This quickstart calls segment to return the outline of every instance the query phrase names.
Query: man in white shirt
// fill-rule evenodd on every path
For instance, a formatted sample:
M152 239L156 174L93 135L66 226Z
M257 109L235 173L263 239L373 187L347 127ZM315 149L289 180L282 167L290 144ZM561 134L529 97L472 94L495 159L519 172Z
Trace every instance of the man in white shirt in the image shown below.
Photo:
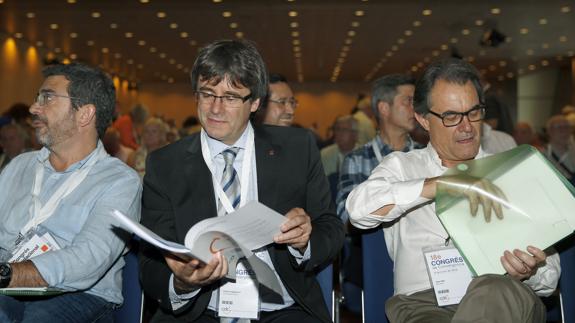
M430 142L427 148L406 153L392 153L375 169L369 179L357 187L348 197L346 206L353 225L361 229L373 228L385 222L384 232L389 254L394 262L394 277L395 295L386 302L386 313L392 322L545 322L545 307L536 295L549 295L556 288L560 270L558 255L547 256L542 250L530 245L525 250L515 249L504 253L500 260L508 275L485 275L473 279L459 304L439 307L429 279L423 254L423 248L445 245L449 237L436 216L434 202L437 182L444 171L460 162L487 156L480 146L482 120L485 114L482 92L477 71L469 64L459 59L447 59L430 65L416 86L414 101L417 120L430 135ZM496 203L483 200L482 205L485 217L494 212L499 216L501 211ZM475 185L489 190L490 182L472 182L464 183L468 186Z

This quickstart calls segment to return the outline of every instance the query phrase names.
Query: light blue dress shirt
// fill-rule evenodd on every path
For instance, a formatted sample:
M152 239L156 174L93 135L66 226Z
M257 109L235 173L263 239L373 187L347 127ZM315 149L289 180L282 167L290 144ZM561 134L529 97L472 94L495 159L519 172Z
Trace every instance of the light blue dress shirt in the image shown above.
M110 302L120 304L123 300L121 290L123 261L122 254L126 244L112 229L117 222L110 213L115 208L135 220L139 220L140 214L142 186L138 174L118 159L106 156L95 164L86 177L76 189L62 199L52 215L41 224L55 238L61 249L44 253L31 259L44 279L50 286L70 291L83 291L101 297ZM102 143L98 141L97 148L84 159L71 165L64 172L59 172L54 169L48 159L50 152L47 148L19 155L0 173L0 237L0 247L8 250L12 249L20 231L31 218L32 191L37 163L43 163L44 174L39 197L41 204L46 203L54 192L71 176L104 149Z

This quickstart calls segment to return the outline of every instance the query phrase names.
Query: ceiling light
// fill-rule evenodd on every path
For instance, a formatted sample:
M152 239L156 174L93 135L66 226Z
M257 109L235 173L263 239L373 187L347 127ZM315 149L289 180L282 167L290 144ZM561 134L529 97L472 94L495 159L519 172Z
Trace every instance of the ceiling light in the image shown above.
M468 58L467 56L467 61L471 63L475 61L475 58L473 56L469 56Z
M484 23L484 21L480 19L479 19L475 21L475 25L478 26L482 26Z
M139 46L145 46L146 45L146 41L142 40L139 40L138 43Z
M156 13L156 15L157 17L163 19L161 18L166 18L167 16L165 12L160 12L162 11Z
M489 71L494 71L498 68L494 65L489 65L489 68L488 66Z
M440 45L440 49L444 51L448 49L449 47L447 46L449 45L444 44Z
M346 52L350 50L350 47L348 46L343 46L342 49L342 51L346 51Z
M391 48L392 51L396 51L400 48L396 45L393 45Z
M149 51L152 53L154 53L158 50L154 47L150 47Z
M528 33L529 32L527 28L521 28L520 31L520 33L524 35Z
M536 68L536 66L532 64L531 63L528 67L529 70L535 70Z
M460 32L464 35L468 35L470 34L470 30L468 29L464 29Z
M181 32L180 35L181 38L186 38L190 35L186 32Z
M530 56L534 54L534 53L533 49L528 49L526 52L526 54Z
M28 12L27 14L26 12L26 17L30 19L35 18L35 13L33 12Z
M140 0L140 3L145 4L149 3L149 0Z
M539 20L539 24L542 25L546 25L548 21L546 20L548 19L542 18L540 19Z
M290 25L291 28L298 28L299 25L298 22L291 22Z
M299 37L299 32L297 31L292 31L291 34L292 37Z
M133 33L131 32L126 32L125 35L126 38L132 38L133 37Z
M114 58L119 59L122 57L121 53L115 53L114 56Z
M178 28L178 24L176 23L172 23L168 26L172 29L176 29Z
M453 38L450 39L450 43L454 44L458 43L458 38L453 37Z
M92 40L89 40L86 42L87 46L94 46L95 44L96 43Z
M398 44L404 44L405 42L406 41L402 38L399 38L397 41Z
M503 60L504 61L499 61L499 65L500 67L504 67L507 66L507 62Z
M565 6L561 7L561 12L564 13L569 13L571 10L572 9L568 6Z
M50 24L50 29L55 30L57 30L59 28L58 24L52 23L54 24Z
M292 44L298 46L296 45L300 45L300 43L299 39L294 39L293 41L292 39Z
M421 26L421 22L416 20L417 21L415 21L411 24L415 27L417 27Z
M235 35L237 38L242 38L244 37L244 33L240 31L241 32L236 32Z
M110 26L111 29L117 29L118 28L118 24L114 23L111 23Z
M351 30L347 32L347 35L350 37L354 37L356 34L356 32L352 30Z
M352 27L356 28L360 26L360 23L356 21L353 21L351 24Z
M544 49L548 49L549 48L549 44L548 43L544 43L540 46Z
M432 52L432 56L436 56L435 57L439 56L439 51L437 50L433 50Z
M289 11L288 14L289 17L297 17L298 15L297 11Z
M300 52L296 52L298 53L294 53L294 57L299 58L303 57L302 56L302 53Z
M197 41L193 40L190 40L189 42L190 46L196 46L197 45Z
M41 47L45 44L41 41L37 41L36 44L37 47Z
M70 55L70 59L74 60L77 59L77 55L73 53L71 54Z
M223 13L222 11L222 16L226 18L228 18L232 16L232 13L229 11L224 11Z
M293 49L294 52L298 52L302 49L298 46L294 46Z
M70 4L75 4L76 2L76 0L68 0L66 1Z
M61 52L61 48L57 47L58 48L54 48L54 52L56 53L60 53Z
M573 51L569 51L567 52L568 56L574 56L574 52Z
M428 16L432 14L432 10L430 9L426 9L422 11L422 13L424 16Z
M162 52L162 54L161 52L158 56L163 59L166 58L167 55L166 54Z
M236 29L238 26L238 24L234 22L233 22L229 24L229 27L232 29Z
M393 52L389 51L387 52L386 53L387 58L388 57L392 57L393 56Z
M101 52L105 54L107 54L109 51L109 49L105 47L101 49Z
M406 30L405 32L404 30L404 35L406 36L410 36L414 33L410 30Z
M542 66L548 66L549 65L549 61L545 60L542 60L541 63Z
M176 65L177 70L178 69L182 69L183 67L183 65L179 63L179 64Z
M348 45L352 44L353 43L353 39L349 38L346 38L344 41L345 44Z
M169 64L174 65L176 63L175 59L169 59Z
M220 3L223 1L221 0L213 0L214 3Z
M99 18L101 17L101 13L99 12L92 12L91 15L91 17L95 18Z
M366 13L362 10L358 10L354 12L355 16L360 17L364 16L365 14Z
M23 34L18 32L14 34L14 37L18 39L19 39L23 38Z
M134 60L132 59L128 59L127 62L127 64L131 64L130 65L134 64Z
M500 14L501 12L500 8L493 8L490 10L491 14L496 15Z
M514 76L515 75L511 72L507 72L506 75L507 78L512 79Z
M560 42L566 42L567 41L567 37L563 35L564 36L560 36L559 39Z
M72 38L77 38L78 36L78 34L74 32L73 32L69 34L69 37Z

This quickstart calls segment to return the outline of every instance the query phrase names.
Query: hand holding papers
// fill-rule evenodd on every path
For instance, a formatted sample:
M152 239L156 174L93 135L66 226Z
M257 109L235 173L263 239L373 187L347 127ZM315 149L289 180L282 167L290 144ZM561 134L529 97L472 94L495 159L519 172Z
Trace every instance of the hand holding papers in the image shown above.
M575 229L575 190L536 149L529 146L521 146L512 150L486 158L465 162L446 172L443 176L468 176L488 180L498 187L505 194L507 201L501 199L503 217L487 223L484 218L468 216L474 211L462 195L456 197L447 192L444 185L438 185L436 197L436 211L437 215L474 274L479 275L490 273L503 274L507 272L502 263L501 257L506 251L523 250L529 246L545 249L572 233Z
M173 254L185 260L198 259L207 264L215 253L221 252L228 262L228 278L235 279L237 261L241 258L245 257L256 274L257 280L267 287L281 294L281 289L273 271L251 251L257 249L274 242L273 237L280 232L280 226L286 221L285 217L254 200L232 213L226 216L210 218L202 221L193 226L185 236L185 246L180 244L163 239L140 224L126 217L118 211L114 211L113 215L121 222L122 228L137 235L144 240L157 247Z

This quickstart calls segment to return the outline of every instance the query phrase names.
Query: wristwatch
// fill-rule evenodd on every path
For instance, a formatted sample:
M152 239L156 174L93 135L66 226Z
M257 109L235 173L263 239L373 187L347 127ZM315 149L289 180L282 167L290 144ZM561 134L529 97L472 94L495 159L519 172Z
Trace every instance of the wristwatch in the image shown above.
M12 271L11 267L9 263L0 263L0 288L6 288L10 283L12 276Z

